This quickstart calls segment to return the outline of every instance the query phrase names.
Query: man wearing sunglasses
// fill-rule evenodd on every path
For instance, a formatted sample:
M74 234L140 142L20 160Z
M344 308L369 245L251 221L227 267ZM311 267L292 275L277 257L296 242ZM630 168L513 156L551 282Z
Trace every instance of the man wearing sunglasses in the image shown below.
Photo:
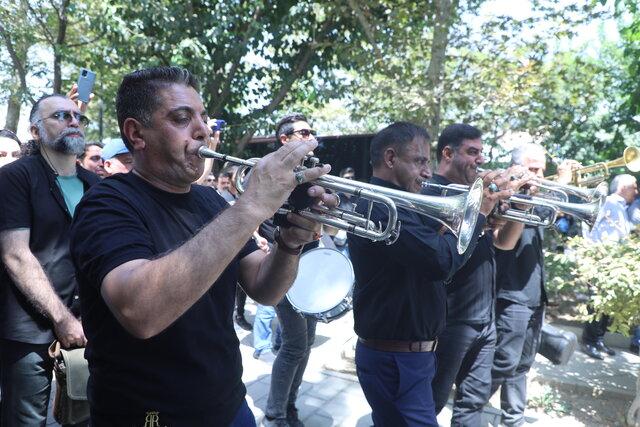
M281 334L282 340L281 347L273 364L270 389L266 408L264 426L270 426L299 427L303 425L298 416L298 412L295 405L298 392L314 341L317 321L309 317L305 317L296 311L285 296L276 307L276 311L282 330ZM306 117L299 113L293 113L283 117L276 125L276 137L283 146L295 141L305 141L314 140L316 133L310 126ZM274 242L274 234L275 228L273 220L267 220L260 227L259 234L267 239L270 243ZM303 253L318 246L318 242L313 242L304 246Z
M0 169L0 192L3 202L0 207L0 254L2 261L0 268L0 362L3 404L0 424L8 426L27 426L42 425L46 422L51 382L52 360L46 352L53 339L59 340L64 348L86 345L86 340L81 324L72 311L72 304L77 298L75 275L69 251L69 231L75 207L86 190L99 181L99 177L76 164L77 156L85 151L84 128L90 121L70 98L58 94L44 96L35 103L30 113L30 130L32 137L30 154Z

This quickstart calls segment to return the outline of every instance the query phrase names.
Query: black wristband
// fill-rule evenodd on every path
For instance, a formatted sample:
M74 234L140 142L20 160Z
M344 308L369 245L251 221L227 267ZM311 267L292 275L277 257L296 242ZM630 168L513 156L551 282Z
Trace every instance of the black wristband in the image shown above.
M277 249L282 251L287 254L292 255L299 256L302 251L303 245L300 245L296 248L291 248L286 245L283 241L280 234L280 230L278 226L274 233L274 239L277 244Z

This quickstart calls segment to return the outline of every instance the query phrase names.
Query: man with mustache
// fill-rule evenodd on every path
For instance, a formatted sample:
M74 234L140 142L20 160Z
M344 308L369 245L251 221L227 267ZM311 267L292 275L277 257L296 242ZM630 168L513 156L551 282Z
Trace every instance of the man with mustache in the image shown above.
M76 164L77 156L85 151L84 131L89 120L80 110L75 102L66 96L55 94L42 97L34 105L30 114L30 154L2 168L0 172L0 192L3 202L0 206L0 322L0 372L3 404L0 424L7 426L44 426L46 422L52 375L52 360L46 352L53 339L59 340L63 348L86 345L86 339L80 322L72 310L72 305L77 298L75 274L69 250L69 231L75 207L86 190L99 181L99 177Z

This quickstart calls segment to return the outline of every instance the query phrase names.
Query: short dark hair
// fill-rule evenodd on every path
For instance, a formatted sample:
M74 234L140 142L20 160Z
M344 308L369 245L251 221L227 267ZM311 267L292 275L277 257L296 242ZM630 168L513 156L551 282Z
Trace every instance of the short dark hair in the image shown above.
M106 145L101 142L97 141L92 141L94 142L86 142L85 144L85 148L84 152L78 155L77 158L83 161L86 156L88 148L92 146L96 146L102 148Z
M160 102L157 94L159 90L167 88L170 84L181 84L190 86L199 92L199 83L195 76L185 69L173 66L171 67L157 67L139 70L124 76L116 96L116 111L122 139L128 149L133 152L133 148L123 133L123 126L126 119L133 118L149 127L153 112L157 110Z
M431 141L428 133L424 128L414 124L406 122L396 122L385 128L376 134L372 140L370 146L370 155L371 163L374 168L382 164L384 152L390 146L401 155L404 151L405 145L409 144L417 138L422 138L427 142Z
M474 140L482 137L481 131L473 126L462 123L455 123L447 126L444 129L441 133L438 139L437 152L437 160L440 161L442 157L442 151L447 146L451 147L456 153L463 143L463 140Z
M284 134L288 136L293 132L293 128L292 123L300 121L304 121L308 123L308 119L304 114L300 113L291 113L281 118L276 125L276 139L280 142L280 135Z
M340 171L339 176L342 177L346 174L349 173L351 173L355 175L355 171L354 168L350 167L346 167Z
M1 129L0 132L0 137L8 138L13 140L17 142L20 146L21 144L21 142L17 136L13 131L6 129Z

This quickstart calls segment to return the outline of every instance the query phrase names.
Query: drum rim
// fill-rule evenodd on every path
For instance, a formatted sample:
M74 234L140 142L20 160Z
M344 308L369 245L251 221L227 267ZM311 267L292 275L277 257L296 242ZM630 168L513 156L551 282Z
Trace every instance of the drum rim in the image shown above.
M345 295L333 306L322 311L312 312L300 307L300 305L295 303L289 293L294 286L298 278L298 275L285 295L285 296L295 310L306 315L316 316L329 313L342 304L350 300L353 289L353 285L355 282L355 274L352 263L349 257L347 256L338 249L325 247L318 247L305 252L299 257L301 262L302 258L314 252L321 251L332 251L338 253L342 258L346 260L349 266L351 286Z

